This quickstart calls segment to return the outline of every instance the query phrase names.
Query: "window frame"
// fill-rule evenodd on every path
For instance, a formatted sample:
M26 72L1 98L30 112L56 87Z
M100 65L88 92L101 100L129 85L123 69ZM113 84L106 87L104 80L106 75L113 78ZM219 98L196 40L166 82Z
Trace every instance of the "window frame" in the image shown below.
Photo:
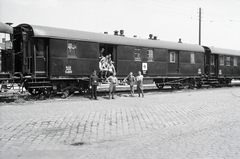
M77 46L77 41L73 41L69 40L67 42L67 58L77 58L77 49L78 51ZM70 54L69 51L69 50L73 50L71 49L75 50L75 53ZM69 48L70 46L69 47L70 42L72 44L71 48ZM75 46L73 46L74 43Z
M233 60L233 66L238 66L238 57L234 57Z
M226 66L231 66L231 56L226 56Z
M34 40L34 50L37 58L44 58L46 53L45 47L46 49L46 44L45 39L41 38L37 38L35 39Z
M169 58L170 58L169 62L172 63L176 63L176 52L172 51L170 51L169 54Z
M13 41L11 39L11 34L7 33L4 33L0 32L0 34L1 42L0 43L2 43L3 46L1 50L12 49L13 49Z
M190 55L190 62L191 64L195 64L195 53L193 51Z
M153 62L154 60L154 49L149 48L148 50L147 48L147 61L149 62Z
M211 66L215 66L215 56L210 56L210 64Z
M225 56L224 55L220 55L219 60L219 64L220 66L224 66L225 60Z
M134 61L141 61L141 48L137 47L134 47Z

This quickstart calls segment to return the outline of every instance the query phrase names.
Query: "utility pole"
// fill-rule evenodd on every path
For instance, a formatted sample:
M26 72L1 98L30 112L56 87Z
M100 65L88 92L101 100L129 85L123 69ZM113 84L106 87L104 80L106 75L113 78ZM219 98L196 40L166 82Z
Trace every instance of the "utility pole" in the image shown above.
M201 8L199 8L199 45L201 45Z

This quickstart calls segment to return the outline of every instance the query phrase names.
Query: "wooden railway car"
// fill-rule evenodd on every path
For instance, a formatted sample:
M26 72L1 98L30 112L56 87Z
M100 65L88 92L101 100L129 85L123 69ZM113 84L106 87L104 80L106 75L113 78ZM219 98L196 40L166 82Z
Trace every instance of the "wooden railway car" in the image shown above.
M122 80L131 70L135 75L138 71L142 71L145 77L145 82L155 82L159 88L165 85L170 85L174 87L185 84L187 85L192 84L200 80L204 70L204 60L205 52L202 46L197 45L144 39L132 38L121 36L112 35L56 28L40 26L25 24L21 24L14 28L14 39L16 39L13 44L15 52L19 52L15 56L15 71L21 74L22 80L25 84L26 89L33 94L43 93L48 94L54 91L64 91L73 92L76 90L84 90L88 84L88 78L93 69L99 71L99 58L100 50L104 48L103 56L110 55L116 69L117 75Z
M20 81L29 92L33 94L43 93L47 95L57 91L66 92L83 91L88 89L88 84L89 76L93 70L100 71L101 61L100 57L107 57L115 66L118 78L121 80L131 71L135 74L141 70L145 78L145 83L155 83L159 89L168 84L174 88L185 87L201 87L202 84L211 84L228 83L233 79L239 79L239 51L216 48L197 45L163 41L150 39L131 38L122 36L73 30L25 24L15 26L13 36L14 62L14 75L19 77Z
M230 83L232 79L240 79L240 51L238 50L225 49L221 48L211 47L206 47L205 45L204 49L205 48L208 58L207 57L208 61L206 61L208 68L208 76L210 79L208 80L214 82L212 83L221 84L228 84Z

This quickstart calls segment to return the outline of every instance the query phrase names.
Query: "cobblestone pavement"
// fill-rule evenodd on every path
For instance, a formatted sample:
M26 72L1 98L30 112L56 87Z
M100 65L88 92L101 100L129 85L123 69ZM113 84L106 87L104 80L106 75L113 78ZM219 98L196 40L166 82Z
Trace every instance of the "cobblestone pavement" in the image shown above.
M184 159L193 158L236 158L240 158L240 87L233 87L231 88L223 88L170 92L166 93L160 92L147 93L144 98L134 97L129 97L125 94L118 95L115 100L108 100L106 95L99 97L99 100L90 100L85 97L73 97L69 99L52 99L44 101L30 101L25 103L3 104L0 105L0 159L14 158L27 159L37 158L46 159L58 159L62 158L71 159L113 158L120 159L139 159L143 158L150 159L160 158L158 159L180 158Z

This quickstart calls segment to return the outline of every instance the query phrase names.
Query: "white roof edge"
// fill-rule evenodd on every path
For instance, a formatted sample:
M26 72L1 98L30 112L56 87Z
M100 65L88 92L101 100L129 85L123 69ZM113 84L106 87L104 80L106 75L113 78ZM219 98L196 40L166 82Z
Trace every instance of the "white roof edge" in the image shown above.
M227 49L223 48L210 47L208 48L212 51L210 52L214 54L227 55L240 56L240 50Z
M173 50L187 51L204 52L204 48L202 46L195 44L190 44L173 42L158 40L154 40L142 39L131 37L124 37L107 34L91 32L86 31L74 30L59 28L55 28L51 27L34 25L25 24L23 25L28 25L32 27L34 34L35 37L45 37L54 38L71 39L87 41L91 42L108 43L110 44L125 45L139 46L146 47L159 48Z
M4 33L13 34L13 28L10 26L4 23L0 22L0 33Z

